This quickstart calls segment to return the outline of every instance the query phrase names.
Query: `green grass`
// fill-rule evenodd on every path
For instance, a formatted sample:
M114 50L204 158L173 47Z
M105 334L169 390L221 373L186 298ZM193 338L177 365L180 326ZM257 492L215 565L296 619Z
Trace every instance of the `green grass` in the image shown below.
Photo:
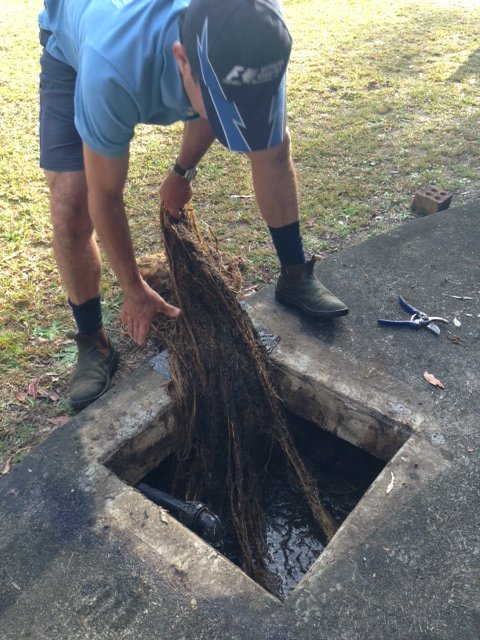
M478 37L480 2L435 0L421 2L361 0L283 0L294 43L288 81L290 126L300 194L303 235L307 249L323 255L393 227L411 217L410 206L416 189L433 182L454 193L454 205L478 198L480 192L478 130L478 91L480 64ZM33 380L63 396L75 357L74 345L65 336L73 327L51 253L47 189L37 163L37 86L39 50L35 18L42 2L30 0L7 0L2 4L0 58L0 272L2 295L0 310L0 473L7 461L15 462L49 433L48 419L69 413L64 403L23 397ZM247 160L215 145L203 163L195 187L195 208L200 219L208 225L225 251L247 257L245 287L271 282L277 267L267 231L256 209ZM160 249L158 221L158 185L176 157L182 126L166 128L139 127L131 152L131 169L126 198L135 246L139 257L154 253ZM111 333L122 338L117 318L121 294L108 267L104 268L104 313ZM127 361L142 353L123 340Z

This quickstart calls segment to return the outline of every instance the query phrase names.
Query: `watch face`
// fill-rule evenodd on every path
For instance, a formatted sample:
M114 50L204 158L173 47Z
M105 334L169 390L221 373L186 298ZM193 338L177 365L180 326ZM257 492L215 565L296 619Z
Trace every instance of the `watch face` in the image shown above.
M197 173L197 169L198 168L194 167L187 169L185 169L179 165L180 164L175 163L173 170L176 174L182 177L188 181L192 181L195 177Z
M197 169L195 167L193 168L187 169L185 172L184 178L189 181L192 181L195 177L197 173Z

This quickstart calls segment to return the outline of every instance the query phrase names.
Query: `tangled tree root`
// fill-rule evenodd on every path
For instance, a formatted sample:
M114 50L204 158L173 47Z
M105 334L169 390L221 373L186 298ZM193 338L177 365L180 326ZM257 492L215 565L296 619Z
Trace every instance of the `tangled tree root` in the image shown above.
M183 311L175 321L159 315L154 324L154 331L168 350L171 375L170 392L174 402L176 464L172 486L176 496L189 500L201 500L233 523L246 573L268 588L264 559L266 550L264 523L262 519L262 493L269 461L275 448L280 450L288 468L292 469L303 490L316 522L328 540L334 535L336 524L320 502L315 481L308 473L294 446L287 427L281 403L272 382L269 359L246 312L240 306L231 285L238 283L238 264L225 261L216 247L202 238L197 227L194 214L190 208L179 223L173 222L167 214L162 213L162 228L165 250L171 275L170 279L158 270L144 275L153 288Z

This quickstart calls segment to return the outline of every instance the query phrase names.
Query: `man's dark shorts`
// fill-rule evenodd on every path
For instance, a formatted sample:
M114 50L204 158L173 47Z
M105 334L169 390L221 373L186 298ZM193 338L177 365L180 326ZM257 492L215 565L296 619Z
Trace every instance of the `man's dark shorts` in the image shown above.
M56 172L79 171L84 169L83 160L82 141L76 129L74 122L74 95L76 76L76 72L73 68L54 58L44 50L40 60L41 67L40 78L40 165L43 169ZM44 47L48 39L49 32L41 31L40 36L40 42Z

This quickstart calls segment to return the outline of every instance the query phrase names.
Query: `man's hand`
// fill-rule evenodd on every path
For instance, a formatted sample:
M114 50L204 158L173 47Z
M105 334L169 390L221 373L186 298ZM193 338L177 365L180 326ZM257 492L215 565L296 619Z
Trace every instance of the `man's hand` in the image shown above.
M171 217L178 220L181 218L182 210L191 198L192 194L191 182L171 171L164 180L160 187L160 198L162 206Z
M144 280L140 280L140 286L131 293L125 294L122 310L120 314L121 320L124 324L130 337L139 345L143 345L149 332L151 324L155 315L160 312L169 317L177 317L180 313L180 309L167 303L161 296L148 286Z
M197 166L215 138L208 121L202 117L185 122L182 143L181 147L177 156L177 162L183 167L187 168ZM171 171L164 180L160 188L160 200L167 213L173 218L179 220L182 214L182 210L192 197L192 187L189 181Z

